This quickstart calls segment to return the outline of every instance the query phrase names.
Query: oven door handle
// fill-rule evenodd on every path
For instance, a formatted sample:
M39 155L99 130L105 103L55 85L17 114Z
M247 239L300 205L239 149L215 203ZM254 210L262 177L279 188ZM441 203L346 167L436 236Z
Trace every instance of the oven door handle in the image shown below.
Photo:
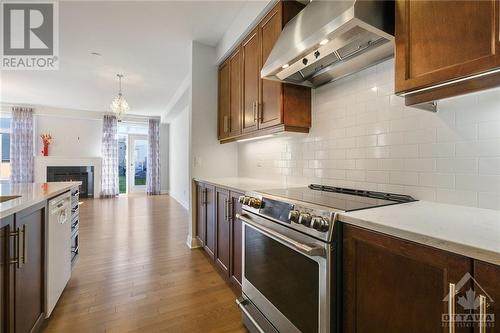
M302 253L312 257L318 256L321 257L325 256L325 248L318 246L312 246L299 242L281 234L269 228L260 225L254 222L246 216L240 214L236 214L236 218L256 229L263 233L265 235L274 238L283 242L287 244Z

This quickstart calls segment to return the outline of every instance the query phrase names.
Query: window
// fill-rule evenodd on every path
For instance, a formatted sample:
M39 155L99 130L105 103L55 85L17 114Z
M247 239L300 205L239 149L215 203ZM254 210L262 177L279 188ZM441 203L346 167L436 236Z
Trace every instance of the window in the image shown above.
M2 115L0 118L0 153L1 157L0 174L0 179L5 179L9 178L11 173L10 160L10 144L11 122L11 118Z

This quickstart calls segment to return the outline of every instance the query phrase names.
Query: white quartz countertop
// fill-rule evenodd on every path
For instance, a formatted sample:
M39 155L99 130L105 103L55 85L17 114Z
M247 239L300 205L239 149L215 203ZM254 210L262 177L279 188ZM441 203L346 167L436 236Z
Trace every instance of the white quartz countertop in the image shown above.
M19 198L14 199L0 203L0 219L16 213L24 209L37 204L43 201L54 197L81 184L81 182L50 182L48 183L21 183L17 184L11 183L0 183L0 195L3 196L20 195Z
M230 189L241 192L251 191L255 191L268 189L272 189L283 188L288 187L284 184L276 181L262 180L257 179L253 178L245 178L235 177L233 178L199 178L194 180L210 184L223 187Z
M495 264L500 265L500 211L423 201L413 202L350 212L340 214L340 221L379 232L419 243Z

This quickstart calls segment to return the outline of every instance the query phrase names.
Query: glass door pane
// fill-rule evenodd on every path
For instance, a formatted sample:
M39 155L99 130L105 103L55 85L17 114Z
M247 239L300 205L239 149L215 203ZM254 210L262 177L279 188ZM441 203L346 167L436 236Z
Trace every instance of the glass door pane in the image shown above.
M118 142L119 152L118 174L119 176L119 193L122 194L127 193L127 144L128 138L125 134L125 136L119 136Z
M130 191L145 191L146 182L147 164L148 143L147 136L130 135L130 147L132 148L130 152L130 164L132 173L131 178Z

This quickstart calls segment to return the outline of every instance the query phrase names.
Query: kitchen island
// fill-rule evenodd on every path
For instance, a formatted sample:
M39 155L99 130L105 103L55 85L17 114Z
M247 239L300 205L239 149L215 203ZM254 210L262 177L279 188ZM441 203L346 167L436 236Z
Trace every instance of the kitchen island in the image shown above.
M0 331L21 333L37 331L40 327L47 313L47 294L52 293L47 291L50 272L48 266L51 257L49 249L53 243L68 251L63 255L71 258L71 213L73 209L72 198L78 198L78 188L81 182L55 182L53 183L22 183L18 184L6 183L0 184ZM63 224L68 232L59 239L49 239L50 231ZM49 201L54 198L65 197L63 212L63 201L55 207L49 207ZM49 215L55 209L59 209L60 214L49 220ZM49 221L55 221L55 226L49 225ZM59 271L53 271L53 276L59 275Z

